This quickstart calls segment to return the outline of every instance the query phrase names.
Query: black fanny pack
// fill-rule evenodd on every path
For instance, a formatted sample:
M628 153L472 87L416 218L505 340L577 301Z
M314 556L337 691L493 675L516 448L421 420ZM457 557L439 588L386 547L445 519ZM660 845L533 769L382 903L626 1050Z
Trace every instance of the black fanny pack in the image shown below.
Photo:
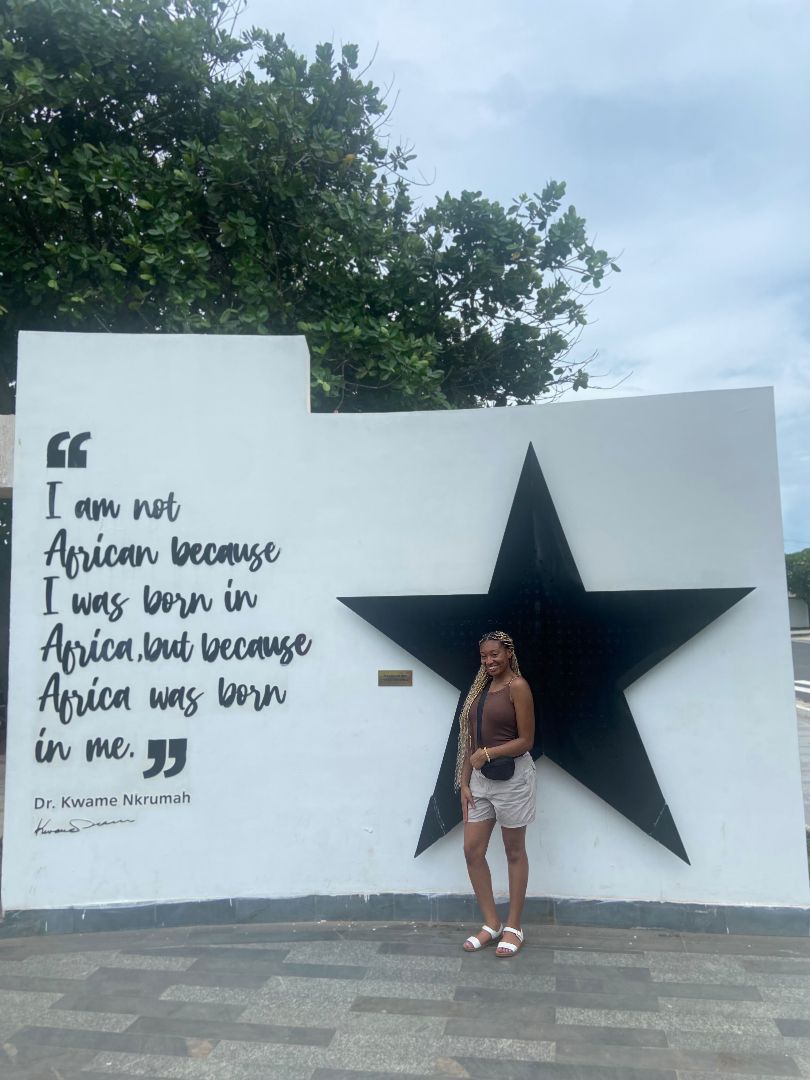
M511 757L498 757L488 762L480 768L482 775L491 780L504 781L510 779L515 773L515 759ZM485 702L491 683L487 683L479 698L477 713L477 746L483 749L482 731L483 711Z

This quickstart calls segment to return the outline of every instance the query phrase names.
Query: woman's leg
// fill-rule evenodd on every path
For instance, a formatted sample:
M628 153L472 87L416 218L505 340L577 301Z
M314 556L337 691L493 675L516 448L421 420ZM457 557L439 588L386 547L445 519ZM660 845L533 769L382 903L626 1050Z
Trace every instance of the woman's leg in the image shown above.
M502 833L508 868L509 893L510 899L508 916L504 925L520 929L525 898L527 889L529 868L525 844L526 827L508 828L503 827ZM503 940L519 946L521 942L514 935L505 933Z
M486 853L495 822L495 818L478 822L466 822L464 826L464 851L469 877L485 924L497 930L500 925L500 921L495 904L490 871L486 859ZM491 939L486 932L480 932L476 935L483 945Z

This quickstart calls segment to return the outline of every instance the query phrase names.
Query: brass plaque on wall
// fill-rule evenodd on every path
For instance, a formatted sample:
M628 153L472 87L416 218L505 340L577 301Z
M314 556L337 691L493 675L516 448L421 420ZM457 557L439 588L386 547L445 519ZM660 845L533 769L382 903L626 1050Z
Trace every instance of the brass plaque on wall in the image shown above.
M409 687L413 685L413 670L378 670L378 686L405 686Z

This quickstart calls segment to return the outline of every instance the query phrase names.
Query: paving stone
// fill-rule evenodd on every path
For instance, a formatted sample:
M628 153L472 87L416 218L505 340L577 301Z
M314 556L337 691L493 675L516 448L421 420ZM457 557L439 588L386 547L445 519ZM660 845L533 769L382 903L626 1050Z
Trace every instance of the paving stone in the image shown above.
M251 958L261 961L284 961L289 955L291 948L298 947L303 948L307 943L302 942L297 945L285 942L233 942L226 944L190 944L183 949L183 953L193 948L197 956L213 956L231 959L240 964L245 963L250 963ZM316 943L323 947L328 943Z
M585 966L589 968L597 967L619 967L643 964L646 968L647 964L646 957L637 953L629 954L625 951L615 952L586 949L576 950L568 950L554 949L553 954L556 971L562 966L566 967L576 967Z
M237 987L226 987L213 985L193 986L176 984L168 987L159 995L159 1000L166 1001L216 1003L220 1002L225 1004L249 1006L266 987L271 984L272 980L266 980L254 989L248 989ZM128 993L126 990L118 993Z
M82 1069L80 1072L60 1072L61 1080L120 1080L122 1073ZM54 1080L54 1074L33 1077L30 1073L20 1080ZM156 1074L151 1071L148 1075L149 1080L170 1080L166 1073ZM231 1080L236 1080L232 1076Z
M555 1042L559 1039L623 1045L656 1046L667 1046L667 1034L661 1029L630 1028L588 1025L567 1025L543 1022L528 1022L507 1017L500 1020L492 1020L485 1016L476 1018L460 1018L448 1020L445 1030L446 1035L493 1037L499 1037L514 1040L538 1040Z
M746 985L761 987L773 987L794 988L802 990L810 996L810 974L793 974L789 973L779 974L755 972L746 972L743 980Z
M59 1026L64 1028L94 1030L115 1032L125 1029L132 1021L133 1017L114 1015L108 1006L102 1014L90 1015L79 1012L58 1013L55 1021L51 1007L61 999L52 994L4 993L0 995L0 1015L2 1019L5 1038L9 1038L21 1028L27 1026Z
M113 968L125 968L138 970L185 971L194 963L194 959L186 956L172 954L162 955L147 955L123 952L113 953L107 951L96 955L98 965Z
M607 1068L598 1066L552 1063L506 1062L493 1059L460 1056L455 1059L465 1072L458 1074L479 1080L677 1080L676 1072L669 1070L629 1068L625 1067ZM320 1076L316 1075L312 1080L321 1080ZM332 1080L325 1075L322 1080Z
M224 954L212 950L205 955L199 957L186 974L193 975L200 973L220 975L256 975L266 978L276 974L315 978L362 979L366 973L366 967L361 965L329 964L303 964L289 963L266 954L245 956L243 960L235 958L231 952Z
M557 1080L677 1080L766 1076L810 1075L810 955L804 940L748 937L729 942L728 936L532 924L530 942L516 959L501 963L490 948L469 956L459 948L473 921L432 927L407 924L219 925L0 941L0 1040L17 1058L0 1062L1 1080L54 1080L53 1062L63 1080L105 1080L126 1075L173 1080L317 1080L332 1075L361 1080L366 1076L466 1076L487 1080L551 1077ZM312 1037L322 1045L302 1045L284 1040Z
M242 941L235 939L229 941L215 942L211 943L210 949L193 942L188 943L188 949L194 948L195 955L199 956L214 949L218 951L231 950L238 950L244 953L256 952L259 956L265 953L289 955L292 949L304 948L310 943L317 949L328 946L330 941L340 944L337 938L322 941L318 940L311 943L304 941L275 940L267 941L255 940Z
M618 1066L642 1068L700 1069L758 1075L791 1076L800 1076L798 1066L789 1054L777 1054L718 1052L669 1048L631 1048L609 1045L586 1044L581 1042L558 1041L556 1045L556 1061L562 1063L597 1065L608 1068Z
M403 1025L397 1030L375 1030L367 1034L352 1032L338 1032L328 1051L328 1063L331 1067L367 1070L391 1070L392 1064L396 1064L396 1071L433 1073L435 1059L439 1056L438 1051L440 1032L435 1026L439 1021L420 1018L418 1025ZM401 1020L411 1020L415 1018L397 1018Z
M12 960L21 960L26 958L31 955L31 948L25 944L18 944L15 942L0 941L0 968L5 961Z
M306 964L339 964L364 965L375 959L382 943L374 942L335 940L289 943L286 959L291 962ZM269 944L258 947L270 948ZM236 946L240 948L246 948L249 946Z
M2 1044L9 1040L14 1033L22 1026L17 1022L13 1020L9 1020L4 1017L0 1016L0 1049L2 1049ZM2 1055L0 1055L0 1060L2 1060Z
M491 945L475 953L463 953L461 962L460 973L468 975L479 971L482 965L486 965L488 972L508 976L519 971L526 975L530 974L538 976L554 976L553 952L536 950L535 952L521 949L519 964L516 958L510 957L504 958L497 955L494 947Z
M427 1000L415 998L398 998L358 996L351 1006L351 1012L420 1016L445 1017L476 1016L481 1014L481 1008L477 1003L452 1000Z
M679 1070L677 1074L679 1080L773 1080L773 1074L760 1074L728 1072L706 1071Z
M524 1025L534 1025L541 1021L553 1020L553 1009L548 1006L529 1003L508 1005L487 1003L419 999L358 997L350 1008L350 1013L425 1016L482 1018L494 1021L521 1021Z
M461 959L463 951L462 941L438 942L424 941L390 942L382 942L378 947L378 955L383 956L407 956Z
M290 1023L302 1022L319 1023L324 1015L337 1012L346 1012L357 994L359 986L367 985L356 981L324 980L274 977L257 990L247 990L228 988L175 986L168 989L161 995L161 1000L214 1003L220 1002L244 1006L245 1010L240 1018L246 1021Z
M661 954L645 953L645 960L653 980L660 982L666 981L685 982L703 982L733 984L744 984L747 980L747 974L742 962L743 958L733 955L717 955L673 953Z
M806 1038L810 1038L810 1020L794 1019L780 1019L776 1018L775 1023L781 1034L793 1038L797 1037Z
M575 993L614 994L618 993L633 994L656 993L649 980L649 971L647 980L624 976L619 968L615 972L611 971L604 975L569 973L557 974L555 978L555 989L559 992Z
M367 964L369 973L388 972L420 972L433 971L443 974L456 973L461 970L462 963L465 958L461 949L454 949L452 956L392 954L386 954L380 953ZM484 960L483 955L475 959Z
M268 1005L257 1006L245 1011L240 1019L247 1023L316 1027L325 1026L336 1028L344 1024L346 1015L349 1011L349 1005L333 1005L326 1008L310 1005L302 1007L295 1007L286 1002L281 1001Z
M452 987L472 981L481 982L480 977L476 978L470 975L465 976L457 971L442 971L427 967L400 967L388 965L380 966L372 963L367 969L366 974L362 982L357 984L358 992L363 992L367 983L396 981L404 985L429 983L439 987Z
M649 986L649 992L656 995L661 999L670 998L677 998L698 999L716 1001L759 1002L763 1000L763 996L757 987L741 985L706 983L678 983L673 981L665 982L654 981Z
M371 979L367 977L354 989L361 991L363 995L382 997L415 997L434 1000L451 1000L458 982L455 978L440 981L434 978L420 980L416 977L408 980L384 979Z
M779 1033L767 1038L761 1035L744 1035L727 1031L695 1032L676 1028L668 1031L668 1042L671 1047L705 1050L753 1053L760 1052L772 1054L792 1054L796 1044L792 1045Z
M75 954L61 955L45 954L30 956L23 960L8 960L3 963L0 972L3 976L15 975L32 976L44 975L65 978L84 979L100 965L98 961L85 954Z
M294 1063L284 1056L291 1051L306 1054L322 1055L323 1051L317 1049L278 1047L279 1054L276 1062L241 1063L209 1057L205 1059L196 1059L109 1052L101 1052L90 1063L90 1071L70 1076L69 1080L81 1080L98 1075L107 1080L113 1077L119 1080L121 1076L138 1076L156 1080L310 1080L314 1066L312 1062L304 1059Z
M506 964L491 965L483 978L480 970L465 968L459 973L444 981L458 987L466 986L475 987L485 982L488 988L495 990L523 989L531 991L555 992L556 988L556 977L551 974L537 974L519 964L507 960Z
M157 994L180 979L189 977L187 972L172 972L137 969L99 967L82 983L74 982L74 990L80 986L93 993L117 992L122 990L144 994Z
M555 1045L553 1041L525 1040L494 1037L458 1037L447 1034L438 1041L435 1060L453 1059L458 1055L506 1060L514 1062L524 1061L547 1062L555 1061Z
M455 999L461 1001L497 1001L518 1003L529 1000L537 1004L544 1004L558 1008L586 1009L591 1008L600 1010L613 1009L626 1011L655 1012L659 1009L658 999L651 995L566 993L542 991L489 989L485 987L461 987L456 990Z
M603 979L618 978L640 982L649 983L652 977L649 966L630 965L626 963L628 956L623 954L624 964L612 963L610 965L586 962L574 964L559 964L555 963L552 970L557 977L578 977L582 978L590 976Z
M810 975L810 960L790 958L775 959L768 957L745 957L740 959L740 964L746 971L776 975L788 974L793 975Z
M378 1024L364 1033L356 1031L338 1033L328 1048L275 1046L252 1043L221 1041L212 1055L211 1061L227 1062L229 1069L232 1064L258 1067L287 1065L300 1066L306 1064L311 1068L328 1067L348 1069L390 1070L395 1062L396 1071L423 1073L432 1073L436 1046L441 1033L442 1021L430 1018L392 1017L367 1017L366 1019L386 1021L385 1025ZM393 1019L400 1021L394 1029L389 1022Z
M167 1000L159 998L121 994L84 994L77 992L60 998L51 1006L51 1010L59 1010L59 1024L66 1026L63 1010L71 1010L78 1014L108 1013L125 1014L118 1018L132 1024L133 1016L169 1017L174 1016L205 1020L219 1020L234 1021L240 1018L246 1006L242 1004L228 1004L220 1001L210 1002L191 1002Z
M64 1064L55 1065L50 1062L49 1063L17 1068L9 1067L0 1071L3 1080L53 1080L57 1077L61 1080L109 1080L120 1080L120 1074L99 1073L94 1070L89 1072L82 1068L77 1063L73 1068ZM87 1056L86 1052L76 1052L66 1051L65 1054L70 1055L82 1053L82 1062ZM165 1078L158 1078L150 1077L150 1080L165 1080Z
M36 1011L47 1009L59 999L60 993L35 992L24 990L8 990L0 993L0 999L3 1003L4 1013L10 1010L18 1010L22 1012L27 1010ZM71 981L71 985L77 985Z
M39 1019L40 1023L45 1026L57 1026L69 1029L114 1032L124 1031L131 1025L133 1018L132 1014L116 1013L108 1002L104 1009L91 1013L80 1010L61 1010L57 1013L53 1012L54 1007L41 1015Z
M415 1039L435 1040L444 1035L445 1018L432 1016L372 1013L356 1013L350 1012L341 1021L336 1039L339 1035L341 1043L345 1043L356 1037L362 1040L368 1040L377 1037L384 1039L402 1039L410 1034ZM334 1041L330 1046L330 1051L335 1045Z
M195 1057L206 1057L215 1045L213 1041L207 1039L132 1032L131 1030L115 1033L81 1030L68 1030L60 1028L39 1026L28 1026L20 1029L10 1040L14 1046L57 1047L97 1051L105 1049L144 1053L151 1053Z
M268 976L262 973L242 971L208 971L197 967L196 962L188 971L175 972L134 970L121 968L100 968L87 979L85 985L98 992L115 992L135 990L149 994L159 994L169 987L179 985L228 987L246 989L259 989L266 983Z
M676 1016L694 1013L726 1017L727 1018L744 1017L764 1019L778 1017L805 1017L807 1013L807 1001L791 1002L783 1001L777 1002L764 1002L715 1000L692 998L667 998L660 996L659 1003L661 1012Z
M332 980L297 980L282 980L251 995L251 1001L239 1019L245 1022L287 1024L304 1024L310 1026L337 1026L348 1011L357 994L357 983Z
M594 1025L645 1028L657 1028L668 1032L672 1030L715 1031L728 1031L748 1035L760 1034L764 1037L771 1037L778 1033L778 1029L772 1019L743 1017L732 1012L720 1013L709 1011L705 1006L691 1012L680 1010L663 1009L659 1012L642 1013L617 1010L591 1010L560 1008L556 1010L557 1024Z
M312 1080L424 1080L425 1073L412 1073L370 1070L360 1070L336 1068L317 1068L312 1075ZM457 1072L453 1075L467 1075Z
M235 1022L224 1020L201 1020L177 1015L169 1017L138 1017L128 1029L128 1033L165 1035L208 1040L214 1042L223 1039L240 1041L287 1044L309 1046L327 1046L335 1033L333 1028Z
M45 1077L55 1079L70 1075L79 1075L78 1071L94 1057L94 1051L61 1046L52 1046L33 1043L16 1044L10 1041L0 1048L0 1076L5 1076L7 1069L10 1076L33 1080Z
M178 958L188 960L188 967L198 959L214 955L224 962L226 959L233 960L237 966L250 964L252 959L265 963L284 960L289 951L288 943L262 944L244 943L202 944L198 942L185 942L173 945L148 946L126 950L125 955L153 958Z
M807 1006L810 1014L810 988L804 987L782 986L760 987L761 999L766 1002L776 1004L787 1003Z

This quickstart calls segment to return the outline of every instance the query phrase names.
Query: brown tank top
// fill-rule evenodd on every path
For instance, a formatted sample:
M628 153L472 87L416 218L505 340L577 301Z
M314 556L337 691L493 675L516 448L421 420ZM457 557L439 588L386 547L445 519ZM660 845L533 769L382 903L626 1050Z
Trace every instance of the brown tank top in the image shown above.
M513 703L510 698L508 685L497 691L488 693L484 705L482 721L482 731L483 745L489 747L497 746L517 738L518 734L516 715ZM469 721L474 749L478 749L476 736L479 695L472 702L469 713Z

